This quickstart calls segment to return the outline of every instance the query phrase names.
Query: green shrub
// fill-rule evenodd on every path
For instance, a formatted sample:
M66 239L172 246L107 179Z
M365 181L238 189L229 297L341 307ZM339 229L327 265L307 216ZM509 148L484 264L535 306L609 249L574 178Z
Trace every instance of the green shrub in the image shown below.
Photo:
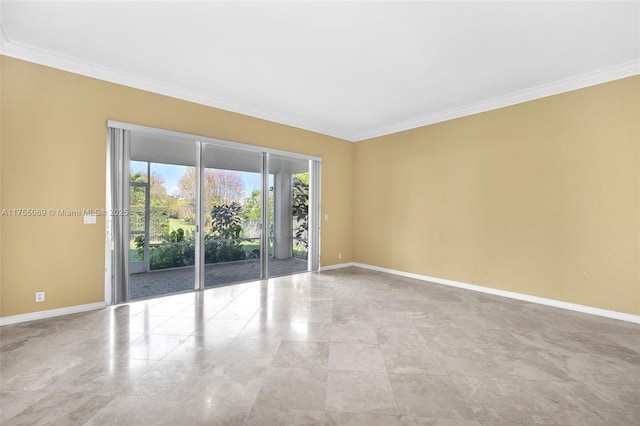
M221 241L210 236L205 237L205 264L242 260L246 259L246 254L242 246L236 241Z
M155 270L194 265L195 255L195 245L191 242L180 244L150 246L150 269Z

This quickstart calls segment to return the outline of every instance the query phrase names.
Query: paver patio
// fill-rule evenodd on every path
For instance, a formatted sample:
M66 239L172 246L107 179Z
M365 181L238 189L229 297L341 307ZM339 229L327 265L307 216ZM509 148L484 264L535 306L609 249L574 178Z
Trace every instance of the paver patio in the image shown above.
M195 267L182 267L136 274L130 274L130 300L136 300L186 291L194 290L195 272ZM220 286L243 281L256 280L260 278L260 263L258 259L211 264L205 265L205 284L207 288ZM274 277L307 271L307 261L295 259L274 259L270 258L268 264L269 276Z

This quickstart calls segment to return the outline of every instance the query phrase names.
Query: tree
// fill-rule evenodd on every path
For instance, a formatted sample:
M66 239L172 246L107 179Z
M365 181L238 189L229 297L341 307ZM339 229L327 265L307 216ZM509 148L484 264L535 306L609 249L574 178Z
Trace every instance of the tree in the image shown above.
M179 211L178 200L167 192L164 178L159 172L152 172L150 176L143 172L132 172L129 180L134 183L148 183L149 189L149 225L149 230L150 242L159 241L168 241L170 228L169 217L178 217ZM132 230L141 231L145 229L146 189L144 186L131 185L130 190L130 224Z
M249 196L244 199L242 205L243 217L246 219L260 219L261 207L261 190L257 189L254 189ZM268 214L270 221L273 217L274 205L274 201L273 192L269 190L269 199Z
M293 175L292 208L292 214L297 226L294 228L295 237L301 239L302 244L306 249L308 245L309 207L309 173L301 173Z
M165 205L173 200L171 196L167 192L165 185L165 181L163 176L157 172L152 172L150 178L149 184L150 190L150 204ZM147 173L136 172L131 174L130 178L130 182L137 183L147 183ZM137 199L133 194L131 197L131 204L144 204L144 191Z
M205 238L205 262L211 263L246 259L246 255L242 247L242 243L238 240L242 232L242 207L238 202L214 206L211 212L212 224L211 232Z
M240 201L244 196L244 184L242 180L241 173L237 171L213 169L205 169L205 208L211 208L215 205L228 205Z
M146 192L144 187L138 186L130 185L129 197L130 201L129 205L130 215L129 213L130 227L132 231L145 231L145 197ZM140 183L147 183L147 177L146 173L135 172L131 174L130 179L131 182Z
M150 205L165 206L170 204L172 200L165 187L165 181L163 176L157 172L152 172L150 178Z
M243 200L242 212L245 219L260 219L261 207L261 191L258 189L256 189L251 192L251 194Z
M215 205L211 212L212 220L212 235L217 238L226 239L234 239L239 238L241 230L242 216L242 206L235 202L231 204Z
M241 177L241 173L237 171L214 169L205 169L204 176L204 192L205 210L208 211L216 205L228 205L242 200L244 193L244 184ZM183 203L183 217L187 220L193 221L195 217L196 183L195 168L189 166L185 173L180 179L178 183L179 193L179 198Z

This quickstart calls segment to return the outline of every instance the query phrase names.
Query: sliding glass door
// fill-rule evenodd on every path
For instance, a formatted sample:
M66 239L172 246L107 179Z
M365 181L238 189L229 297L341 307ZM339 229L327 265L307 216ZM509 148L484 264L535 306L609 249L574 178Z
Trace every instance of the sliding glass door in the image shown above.
M246 145L110 121L109 138L109 209L127 211L128 215L107 217L107 240L112 241L108 267L112 267L112 291L114 303L118 303L170 294L318 269L319 159Z
M262 153L228 148L205 143L203 147L203 185L202 198L204 253L204 286L208 287L237 282L260 279L262 275L261 262L262 252L261 248L262 226Z
M269 155L269 162L270 195L272 199L269 205L269 235L269 251L268 266L269 276L286 275L309 270L308 257L309 231L309 161L280 155Z
M197 187L196 176L197 144L193 141L167 137L152 137L142 132L131 132L130 139L129 174L129 223L130 245L129 290L130 301L192 290L196 285L195 246L197 218L196 213Z

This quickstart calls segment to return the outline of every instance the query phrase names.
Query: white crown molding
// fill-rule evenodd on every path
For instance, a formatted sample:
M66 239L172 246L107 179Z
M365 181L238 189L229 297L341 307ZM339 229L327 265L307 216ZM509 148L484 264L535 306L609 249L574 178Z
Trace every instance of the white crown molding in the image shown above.
M599 316L633 323L640 324L640 315L636 315L593 307L524 294L487 287L446 279L417 274L355 262L348 265L361 268L395 275L459 288L528 302Z
M34 312L10 316L0 317L0 326L20 323L50 318L59 316L96 310L105 308L108 305L104 302L100 302L96 303L79 305L55 309Z
M0 22L0 54L4 54L3 51L4 50L3 46L8 43L10 43L10 39L7 35L3 25ZM2 0L0 0L0 8L1 6Z
M80 60L53 52L10 40L0 23L0 54L22 60L114 83L162 95L274 122L352 142L356 142L400 132L513 105L640 74L640 59L531 88L452 109L356 133L334 129L287 117L213 96L205 96L191 90Z
M635 60L614 66L546 84L456 108L381 127L353 135L353 140L357 142L421 127L471 115L505 107L575 90L624 78L640 74L640 60Z
M0 41L0 54L10 57L110 82L166 96L228 111L293 127L350 141L350 135L338 130L315 125L310 123L272 113L250 106L237 103L216 97L203 95L194 91L118 70L113 69L17 42L10 40L0 25L1 36Z

